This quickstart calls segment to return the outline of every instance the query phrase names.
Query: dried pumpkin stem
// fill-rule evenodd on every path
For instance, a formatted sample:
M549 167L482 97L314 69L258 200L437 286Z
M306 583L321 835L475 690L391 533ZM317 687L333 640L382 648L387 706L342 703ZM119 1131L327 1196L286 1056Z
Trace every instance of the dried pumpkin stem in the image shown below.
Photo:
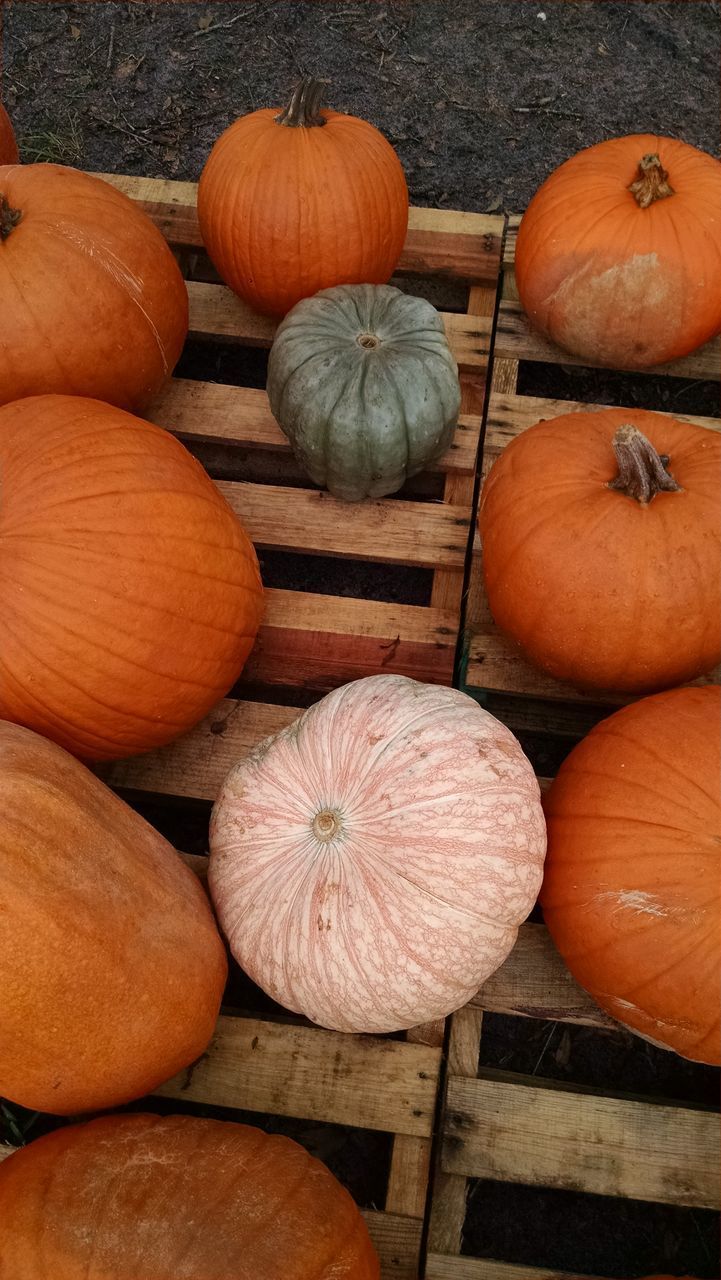
M11 208L7 199L4 195L0 195L0 241L6 240L14 228L21 221L23 211Z
M666 469L670 460L667 455L660 455L648 439L634 425L626 424L618 428L614 436L613 445L620 473L608 486L645 505L649 503L659 492L681 492L682 488Z
M275 117L275 122L286 127L315 127L324 125L326 121L324 116L320 114L320 105L326 82L318 80L313 77L305 77L296 85L288 104L280 114Z
M654 153L643 156L639 163L638 177L628 188L635 198L640 208L647 208L656 201L675 194L674 190L668 181L668 173L662 166L659 155Z

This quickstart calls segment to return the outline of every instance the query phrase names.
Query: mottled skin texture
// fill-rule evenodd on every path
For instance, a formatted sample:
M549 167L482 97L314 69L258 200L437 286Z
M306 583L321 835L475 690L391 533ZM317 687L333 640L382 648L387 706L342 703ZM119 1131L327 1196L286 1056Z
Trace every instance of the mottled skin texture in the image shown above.
M32 397L0 408L0 716L34 728L85 759L117 758L164 744L197 722L236 681L252 646L262 613L262 590L256 556L242 525L199 464L170 433L100 402L74 397Z
M11 121L1 102L0 105L0 166L18 164L19 156L15 135Z
M28 730L0 721L0 1095L31 1109L66 1115L116 1105L147 1093L202 1054L214 1029L226 975L226 956L202 887L172 847L70 755Z
M563 348L593 363L627 369L643 368L681 357L706 342L721 328L721 162L681 141L650 135L634 135L609 140L583 150L560 166L537 191L522 220L514 259L519 296L533 326ZM642 209L628 188L636 180L642 156L657 153L675 193Z
M179 357L188 329L188 303L186 286L168 244L151 220L128 198L103 181L67 167L50 164L0 166L0 196L22 216L0 245L0 404L35 394L56 393L95 397L127 409L141 410L168 379Z
M545 801L549 848L541 899L546 923L571 972L608 1013L638 1033L693 1060L721 1066L721 958L719 870L721 847L721 689L678 689L638 701L599 724L565 761Z
M390 286L361 284L335 287L297 304L278 328L268 362L268 393L272 411L293 446L296 457L315 483L326 486L335 497L355 501L396 492L407 479L441 456L453 438L461 401L457 365L449 347L440 315L426 300L409 296Z
M236 957L249 974L279 1002L323 1025L343 1031L380 1032L405 1028L443 1015L464 1004L507 955L540 887L545 846L545 831L537 781L513 734L462 693L392 675L362 679L330 693L283 733L265 743L231 772L221 789L211 822L210 886L219 917Z
M0 1276L9 1280L197 1280L379 1280L379 1264L362 1218L351 1197L324 1166L293 1141L245 1125L188 1117L118 1115L55 1131L13 1155L0 1166Z
M370 123L330 110L322 110L323 125L291 128L275 123L280 109L261 109L239 119L216 142L201 176L198 193L198 212L203 241L216 268L226 283L258 311L281 317L301 299L335 284L357 282L383 283L390 278L401 254L408 223L408 193L402 168L394 149Z
M614 409L596 413L574 413L536 424L514 439L496 461L483 488L479 518L486 588L491 611L498 626L520 646L528 660L548 674L583 687L645 693L691 680L710 671L721 658L721 434L646 411ZM669 461L668 470L681 486L681 492L660 492L646 505L607 486L619 472L612 442L618 428L627 423L637 427Z

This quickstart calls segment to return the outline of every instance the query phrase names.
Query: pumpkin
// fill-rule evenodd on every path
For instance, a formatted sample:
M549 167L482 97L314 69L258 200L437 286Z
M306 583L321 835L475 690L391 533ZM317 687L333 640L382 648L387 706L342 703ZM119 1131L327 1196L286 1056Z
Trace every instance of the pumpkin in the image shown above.
M66 1115L121 1104L148 1092L202 1055L214 1030L226 975L226 957L203 889L172 847L71 755L31 731L0 720L0 896L3 924L0 934L0 989L3 993L0 1032L0 1094L28 1108Z
M209 883L216 910L235 957L253 980L282 1005L326 1027L353 1032L390 1032L441 1017L465 1003L508 955L540 885L545 847L545 830L537 782L529 763L511 732L460 691L390 675L365 678L333 691L275 737L264 742L234 768L223 783L211 817Z
M19 163L19 154L15 135L12 124L5 108L0 102L0 165L10 165Z
M515 268L519 297L532 325L560 347L593 364L639 369L680 358L709 340L721 327L721 163L706 153L675 139L646 134L610 139L581 151L556 169L536 193L521 221L516 248Z
M379 1280L379 1264L364 1222L351 1197L325 1166L292 1140L242 1124L194 1117L127 1114L104 1117L57 1130L15 1153L0 1165L0 1274L11 1280L36 1280L41 1274L64 1280L121 1280L142 1275L143 1280L298 1280Z
M253 642L262 612L262 590L255 552L239 521L197 461L170 433L98 401L73 397L31 397L0 408L0 596L0 717L34 728L81 757L110 760L164 744L196 723L237 680Z
M53 163L0 168L0 382L0 403L41 393L78 394L101 399L128 409L141 409L168 379L179 356L188 330L188 304L186 287L169 246L154 224L131 200L102 180Z
M438 459L451 443L461 403L457 366L448 344L440 316L430 303L387 285L340 285L297 303L278 328L269 358L267 388L271 409L292 445L296 458L315 483L327 487L334 496L353 501L396 492L408 478Z
M203 242L222 279L257 311L282 317L297 301L327 287L350 282L385 283L395 269L405 240L408 218L408 192L401 164L393 148L374 126L355 117L319 108L324 84L307 76L295 89L286 110L261 109L237 119L217 141L202 172L198 192L198 215Z
M651 1041L694 1060L721 1066L720 824L721 820L721 689L710 687L672 690L631 704L597 725L564 762L546 798L549 850L541 899L547 927L570 971L606 1012Z
M495 462L483 490L479 517L487 595L494 619L531 662L551 676L585 688L644 693L705 675L721 658L721 510L718 499L721 476L721 436L713 431L642 410L613 409L599 412L577 412L537 424L515 438Z

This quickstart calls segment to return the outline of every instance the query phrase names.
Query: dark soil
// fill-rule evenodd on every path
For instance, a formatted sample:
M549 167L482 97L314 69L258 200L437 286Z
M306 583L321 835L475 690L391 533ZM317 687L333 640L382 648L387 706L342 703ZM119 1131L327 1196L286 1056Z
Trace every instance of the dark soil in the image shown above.
M39 3L34 0L2 0L2 96L16 125L24 160L54 160L93 170L197 179L215 138L236 116L255 107L281 104L299 75L312 72L329 80L328 104L372 120L396 147L403 162L413 203L492 212L519 212L552 168L582 146L633 131L670 134L718 154L721 6L714 0L628 0L428 0L392 3L289 0ZM719 1277L716 1214L480 1181L471 1185L463 1251L469 1255L598 1275L628 1276L662 1272ZM716 1104L719 1073L681 1060L621 1031L605 1032L490 1014L484 1021L480 1071L514 1072L577 1087L632 1093L699 1106ZM531 394L710 415L719 413L718 387L705 383L524 364L519 389ZM295 1137L326 1161L365 1206L382 1205L389 1161L389 1138L331 1126L253 1116L248 1119ZM302 585L307 589L421 603L428 599L430 574L401 570L369 574L354 566L326 561L267 554L262 569L268 585ZM178 372L184 375L264 386L263 353L189 344ZM201 854L207 850L208 805L128 798L179 847ZM14 1142L44 1132L59 1121L12 1108L0 1112L0 1137ZM571 743L536 734L524 742L540 772L551 773ZM233 968L228 1002L263 1013L270 1002ZM211 471L222 476L231 464L219 449L202 456ZM153 1100L153 1109L181 1109L179 1104ZM213 1108L192 1107L194 1113L224 1114Z

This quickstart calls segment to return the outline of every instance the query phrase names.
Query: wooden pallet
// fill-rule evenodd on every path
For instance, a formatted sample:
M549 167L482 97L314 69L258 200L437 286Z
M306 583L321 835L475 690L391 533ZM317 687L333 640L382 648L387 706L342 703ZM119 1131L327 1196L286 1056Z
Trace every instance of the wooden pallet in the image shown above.
M478 537L474 543L465 634L461 685L514 729L582 736L593 724L628 699L619 694L584 694L570 685L555 680L527 664L494 624L482 583L482 551ZM520 215L510 218L504 247L501 298L493 351L493 375L489 398L482 461L482 481L495 460L513 438L542 418L550 418L568 412L605 406L536 397L517 393L519 361L568 366L584 364L531 331L518 299L514 273L515 244ZM717 339L684 359L648 371L653 374L716 381L721 379L721 339ZM678 418L715 430L721 430L720 419L697 417L679 413ZM720 682L720 669L696 683Z
M442 315L463 380L462 414L453 444L439 463L404 496L354 505L341 503L312 487L294 467L287 442L272 417L264 390L176 378L148 415L190 445L223 445L231 450L232 475L218 486L243 520L261 555L267 550L427 569L433 575L428 603L414 606L303 591L269 590L266 618L236 697L225 699L199 727L167 749L106 768L101 773L113 787L142 796L212 800L227 770L257 742L292 721L313 696L355 678L388 671L451 685L459 630L489 348L500 263L503 218L413 208L400 271L463 290L465 311ZM225 1005L213 1042L200 1063L157 1091L163 1098L384 1132L392 1138L390 1173L384 1203L365 1215L381 1257L384 1280L417 1280L435 1112L440 1080L444 1023L413 1030L402 1039L335 1034L290 1017L255 1016ZM169 239L189 279L191 335L206 342L269 347L274 325L253 313L219 283L202 252L192 184L102 175L141 204ZM258 461L268 460L268 477L258 478ZM206 860L196 857L190 863L202 874Z

